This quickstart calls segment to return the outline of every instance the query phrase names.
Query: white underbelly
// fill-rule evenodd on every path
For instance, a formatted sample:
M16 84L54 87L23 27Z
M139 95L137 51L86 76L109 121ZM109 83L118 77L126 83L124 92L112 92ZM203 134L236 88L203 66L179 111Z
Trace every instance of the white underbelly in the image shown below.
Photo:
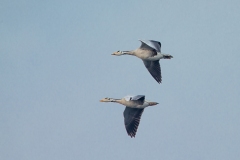
M158 55L151 57L149 57L146 59L152 61L159 60L164 57L163 56L161 53L156 54Z
M143 105L132 106L128 106L128 107L133 108L137 108L142 109L148 107L150 105L146 102L145 101Z

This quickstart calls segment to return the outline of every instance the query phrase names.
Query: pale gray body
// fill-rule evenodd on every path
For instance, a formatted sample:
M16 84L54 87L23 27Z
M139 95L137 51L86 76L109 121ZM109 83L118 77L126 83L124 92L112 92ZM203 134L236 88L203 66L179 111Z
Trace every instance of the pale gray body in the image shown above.
M162 59L169 59L173 58L171 55L167 54L162 54L161 51L161 43L157 41L151 40L140 40L142 44L141 45L139 48L131 51L118 51L113 53L112 55L119 55L117 56L124 55L132 55L137 57L143 60L145 66L148 70L154 79L159 83L163 82L162 81L161 70L159 60Z
M123 114L124 118L124 122L126 130L129 136L134 137L135 137L140 121L142 113L143 113L145 107L156 105L159 103L153 102L149 102L145 101L145 96L143 95L137 95L135 96L127 96L121 99L107 98L100 100L102 102L114 102L119 103L126 106L126 107Z

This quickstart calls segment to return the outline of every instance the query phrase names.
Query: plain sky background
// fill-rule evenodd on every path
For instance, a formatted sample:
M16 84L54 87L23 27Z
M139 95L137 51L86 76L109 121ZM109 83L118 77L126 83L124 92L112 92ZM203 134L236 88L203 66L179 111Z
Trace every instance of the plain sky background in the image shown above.
M0 0L0 160L74 160L85 159L90 160L121 159L156 160L162 159L167 160L240 160L240 154L240 18L240 0L200 0L196 1L186 0L181 1L147 0L143 1L139 0L125 1L120 0L88 1L74 0L70 1L54 0L47 1L17 0ZM133 50L140 46L138 39L150 39L160 41L162 45L162 52L173 55L173 60L160 60L162 72L162 84L158 84L151 76L145 68L142 61L136 57L128 56L117 57L109 55L116 50ZM123 116L124 106L111 103L100 103L99 100L105 97L121 98L129 94L144 94L148 100L159 102L159 105L147 108L143 114L136 138L130 138L124 129Z

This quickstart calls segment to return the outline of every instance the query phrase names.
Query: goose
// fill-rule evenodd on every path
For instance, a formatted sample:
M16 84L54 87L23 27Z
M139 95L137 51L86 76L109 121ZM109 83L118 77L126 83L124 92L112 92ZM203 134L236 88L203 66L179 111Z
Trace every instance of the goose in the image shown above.
M113 102L121 104L126 106L126 107L123 113L124 118L124 122L127 133L131 138L135 136L140 122L141 116L145 108L149 106L153 106L159 104L156 102L151 102L145 101L145 96L143 95L137 95L133 96L126 96L123 98L122 99L106 98L101 99L100 102Z
M161 43L157 41L151 40L138 40L141 42L141 46L137 49L130 51L118 51L111 54L117 56L126 55L130 55L135 56L143 60L143 62L145 66L148 70L154 79L160 84L162 81L161 70L159 60L162 59L170 59L174 57L172 55L166 54L161 53Z

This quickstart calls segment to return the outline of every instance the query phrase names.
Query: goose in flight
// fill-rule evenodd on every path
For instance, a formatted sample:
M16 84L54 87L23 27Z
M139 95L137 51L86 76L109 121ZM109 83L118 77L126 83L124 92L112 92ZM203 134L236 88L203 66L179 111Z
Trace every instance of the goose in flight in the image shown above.
M112 55L120 56L123 55L132 55L142 59L145 66L148 70L154 79L159 83L163 82L162 81L161 70L159 60L162 59L170 59L174 57L172 55L166 54L161 53L161 43L157 41L151 40L140 40L141 42L141 46L137 49L130 51L118 51L113 53Z
M113 102L121 104L126 106L126 107L123 113L124 118L124 122L126 130L128 135L132 137L135 137L140 121L142 113L143 113L145 107L152 106L159 104L156 102L151 102L145 101L145 96L143 95L137 95L135 96L127 96L121 99L107 98L100 100L100 102Z

